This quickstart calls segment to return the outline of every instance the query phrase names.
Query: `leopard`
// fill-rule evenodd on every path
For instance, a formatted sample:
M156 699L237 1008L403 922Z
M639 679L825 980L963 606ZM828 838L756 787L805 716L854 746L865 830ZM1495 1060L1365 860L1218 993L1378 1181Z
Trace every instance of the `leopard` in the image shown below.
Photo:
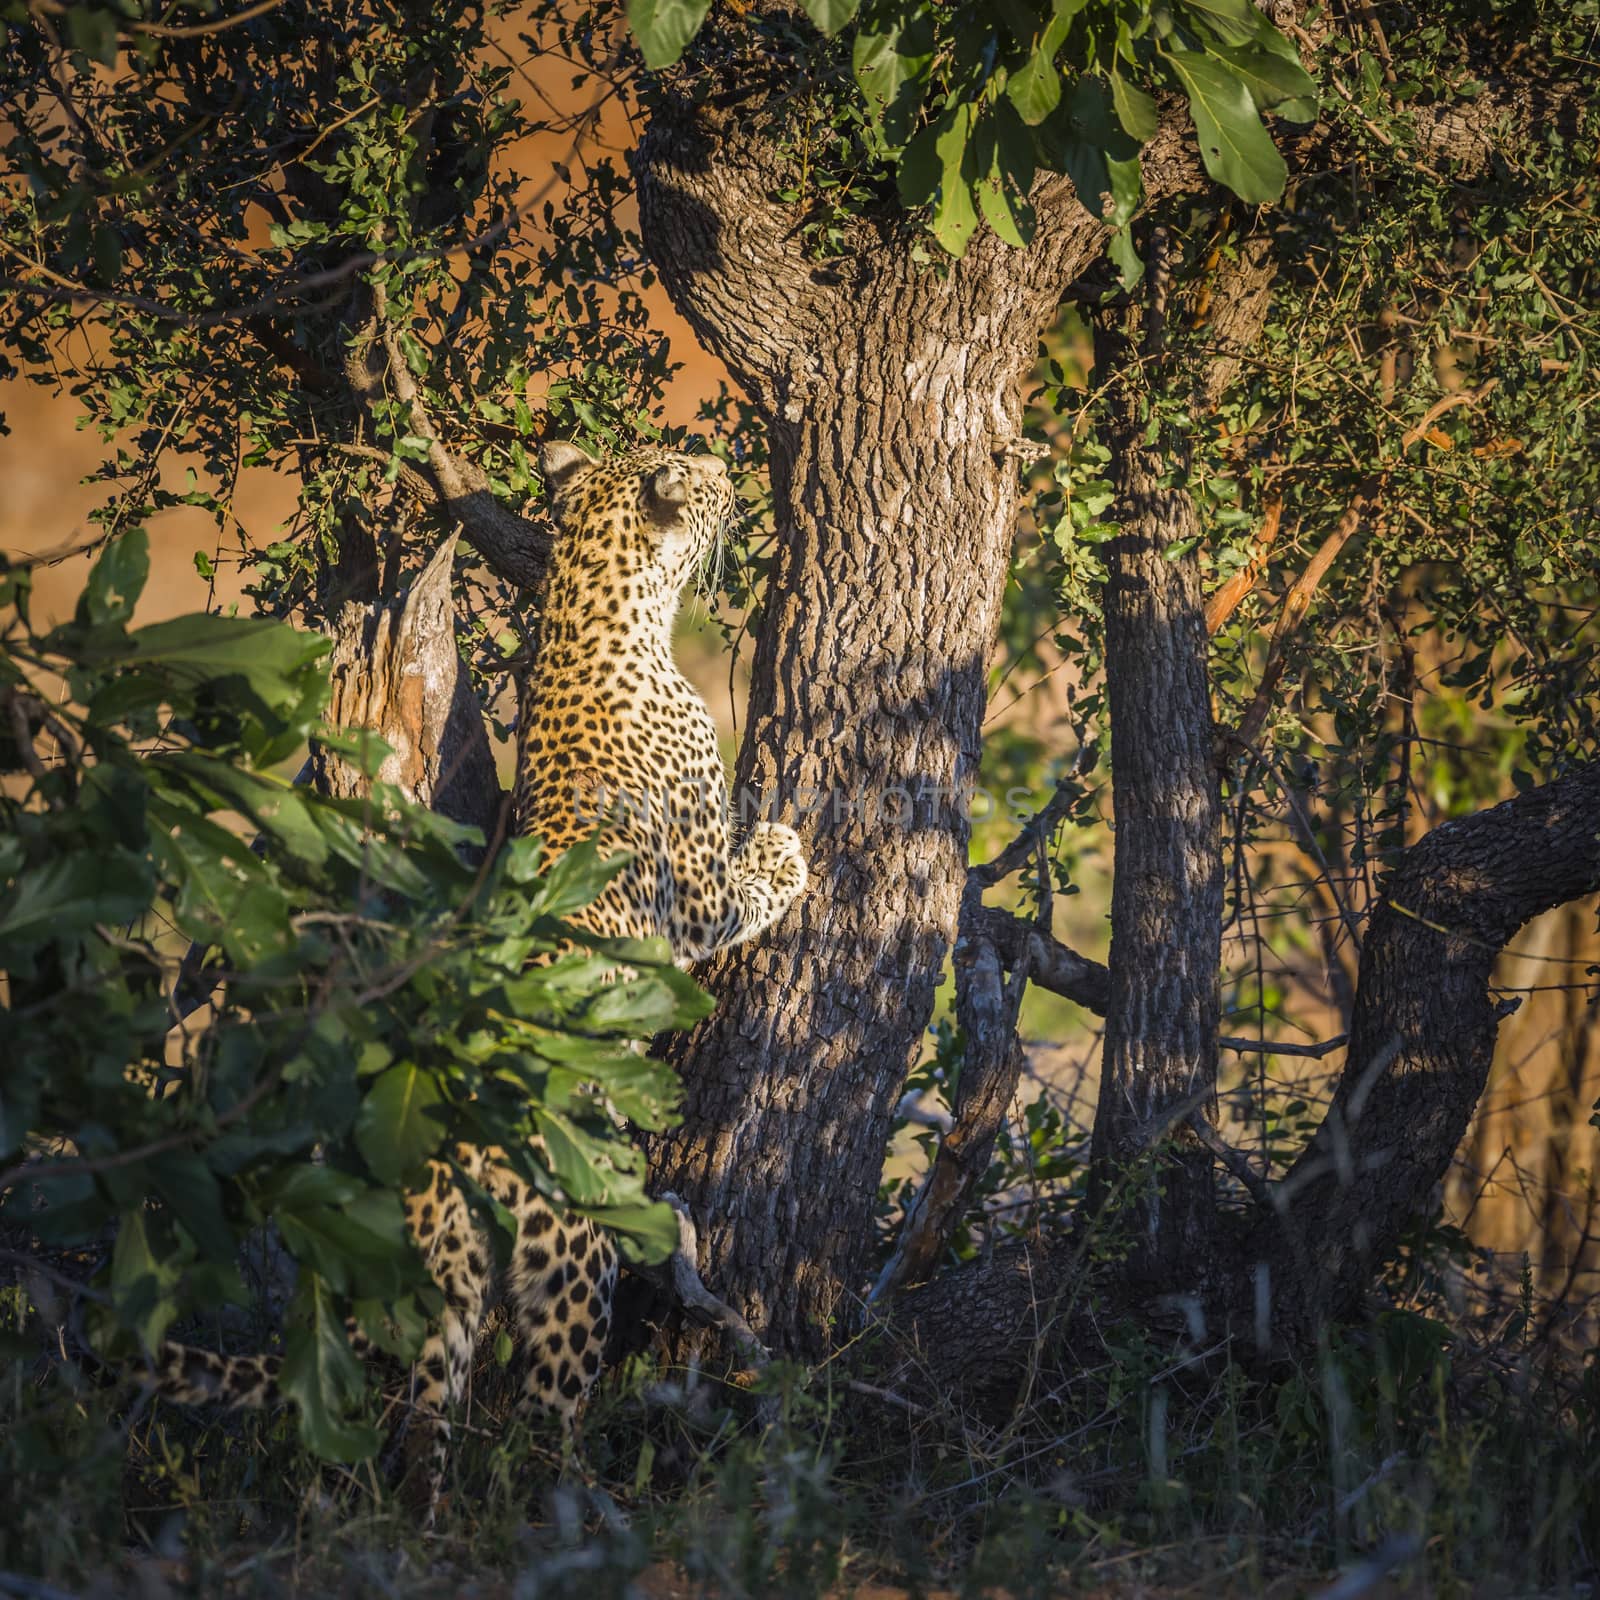
M664 939L676 964L686 968L767 931L803 895L809 879L798 834L782 822L762 818L736 830L715 721L705 700L676 665L672 640L684 596L719 550L738 497L720 457L647 445L599 460L574 442L547 443L539 456L555 532L532 663L520 691L513 829L541 839L552 858L593 836L624 862L593 902L568 920L602 939ZM554 1204L510 1170L503 1149L457 1148L458 1161L516 1220L516 1240L503 1270L445 1162L430 1162L427 1182L406 1198L407 1228L444 1301L413 1365L407 1475L427 1529L434 1525L449 1458L452 1416L465 1402L474 1356L491 1308L504 1303L521 1371L519 1410L553 1415L568 1438L601 1372L619 1273L617 1246L603 1226ZM177 1403L264 1407L278 1402L280 1359L273 1355L225 1356L169 1341L156 1352L156 1388ZM353 1320L347 1331L358 1358L371 1355L371 1343Z

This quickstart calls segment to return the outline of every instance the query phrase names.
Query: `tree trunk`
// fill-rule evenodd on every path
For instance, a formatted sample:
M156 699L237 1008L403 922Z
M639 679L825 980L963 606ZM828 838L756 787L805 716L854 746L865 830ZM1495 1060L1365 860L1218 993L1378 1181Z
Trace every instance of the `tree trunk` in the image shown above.
M1379 1262L1433 1194L1464 1134L1484 1089L1501 1018L1516 1002L1495 1002L1488 991L1493 965L1502 948L1532 917L1600 889L1600 762L1593 762L1470 818L1443 823L1406 852L1385 883L1365 936L1347 1060L1331 1108L1314 1138L1276 1190L1278 1216L1260 1221L1245 1255L1272 1275L1273 1337L1300 1342L1324 1320L1349 1313Z
M1115 828L1110 955L1111 984L1094 1133L1094 1200L1111 1208L1136 1241L1129 1270L1170 1291L1182 1291L1207 1255L1216 1222L1211 1157L1186 1126L1191 1115L1209 1116L1216 1077L1222 906L1221 818L1211 718L1204 602L1197 554L1198 520L1183 476L1187 455L1174 429L1163 426L1151 440L1153 391L1144 373L1159 353L1163 268L1152 262L1150 302L1143 317L1145 362L1107 316L1096 332L1096 372L1110 385L1102 436L1110 451L1119 533L1106 544L1105 641ZM1140 1160L1161 1140L1171 1144L1154 1163Z
M1019 486L1008 449L1021 433L1021 391L1043 322L1098 244L1100 227L1066 201L1048 243L1014 252L988 237L942 273L912 262L913 233L899 220L825 268L807 259L793 212L770 200L783 169L773 148L684 108L658 112L637 159L645 239L675 302L762 408L769 423L778 545L757 636L749 726L735 792L794 819L804 841L813 888L771 936L720 960L706 977L722 1004L681 1051L686 1119L652 1154L656 1184L683 1197L698 1221L706 1278L774 1348L804 1354L820 1350L835 1319L852 1320L893 1107L925 1027L952 936L967 866L969 823L961 798L977 776L988 664L1008 563Z
M1227 1227L1220 1216L1209 1250L1201 1307L1212 1339L1232 1331L1262 1351L1308 1348L1321 1326L1354 1313L1378 1263L1428 1201L1466 1130L1485 1083L1504 1006L1492 1000L1488 986L1499 951L1530 919L1552 908L1600 892L1600 762L1592 762L1484 812L1440 826L1412 847L1385 881L1366 936L1347 1063L1325 1122L1287 1176L1268 1190L1258 1219L1243 1228ZM1042 1247L1018 1242L905 1296L896 1320L913 1343L923 1382L991 1394L1029 1371L1047 1322L1059 1338L1084 1268L1080 1239ZM1008 1331L985 1330L979 1318L1003 1315Z
M373 780L394 784L413 799L458 822L480 827L487 841L493 834L502 795L483 721L456 643L450 579L457 540L448 538L407 593L395 601L347 602L337 620L330 666L332 693L327 716L334 727L378 734L390 748L372 776L323 745L312 752L312 779L326 795L361 798L369 794Z

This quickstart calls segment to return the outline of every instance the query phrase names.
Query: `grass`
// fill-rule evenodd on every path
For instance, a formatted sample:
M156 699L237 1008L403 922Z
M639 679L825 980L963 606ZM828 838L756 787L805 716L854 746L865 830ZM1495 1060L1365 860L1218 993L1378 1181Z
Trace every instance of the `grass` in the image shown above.
M127 1383L106 1386L69 1359L20 1288L3 1302L9 1364L0 1380L0 1569L0 1593L422 1596L821 1595L860 1592L1039 1595L1070 1593L1313 1594L1331 1573L1377 1559L1422 1594L1587 1594L1600 1577L1600 1363L1529 1336L1535 1317L1445 1323L1436 1305L1390 1306L1329 1336L1315 1357L1264 1375L1242 1367L1226 1349L1198 1350L1113 1322L1057 1369L1042 1368L1023 1408L967 1410L898 1376L889 1399L837 1360L814 1371L777 1364L753 1391L631 1360L608 1379L589 1415L581 1458L563 1461L553 1439L509 1415L505 1377L490 1357L476 1376L472 1420L459 1430L448 1497L436 1536L425 1540L374 1462L335 1468L308 1457L289 1414L202 1413L154 1404Z

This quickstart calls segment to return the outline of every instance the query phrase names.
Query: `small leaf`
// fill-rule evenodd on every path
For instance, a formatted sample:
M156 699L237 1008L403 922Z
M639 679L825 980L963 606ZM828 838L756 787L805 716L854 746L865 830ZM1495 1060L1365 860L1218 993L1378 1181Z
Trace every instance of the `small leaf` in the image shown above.
M628 0L627 13L630 25L639 41L646 65L651 70L660 70L676 62L700 27L709 8L709 0Z

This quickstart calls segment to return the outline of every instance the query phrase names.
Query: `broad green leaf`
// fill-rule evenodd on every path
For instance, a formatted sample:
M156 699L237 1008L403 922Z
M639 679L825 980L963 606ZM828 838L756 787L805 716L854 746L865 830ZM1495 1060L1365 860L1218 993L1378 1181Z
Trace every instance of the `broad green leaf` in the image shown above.
M402 1361L408 1362L414 1359L429 1331L429 1317L413 1295L405 1295L390 1301L374 1299L355 1299L352 1314L368 1338L380 1349Z
M1196 125L1203 162L1209 174L1248 203L1266 204L1280 197L1287 176L1285 164L1261 122L1244 79L1234 69L1216 57L1198 52L1167 50L1163 57L1181 82L1187 94Z
M628 0L627 13L629 23L640 44L646 65L652 70L661 70L675 62L699 29L709 9L709 0Z
M397 1193L369 1188L340 1208L324 1205L274 1213L285 1245L297 1261L319 1273L339 1292L361 1292L386 1297L400 1292L410 1275L415 1258L405 1231L403 1206Z
M1114 110L1109 84L1096 75L1082 76L1061 106L1035 132L1042 155L1054 170L1065 172L1071 178L1081 204L1094 215L1116 222L1127 196L1126 163L1137 165L1139 144L1125 132ZM1110 162L1125 164L1114 183ZM1103 205L1103 196L1112 195L1110 209Z
M934 50L935 38L932 17L893 5L879 5L865 18L853 44L852 68L870 116L886 150L899 150L910 137L921 103Z
M563 918L591 903L604 887L624 869L631 857L627 851L610 851L602 857L602 840L591 837L566 850L552 865L538 884L532 897L531 908L536 915Z
M568 1200L575 1205L603 1204L612 1198L612 1168L599 1160L600 1147L595 1140L567 1118L546 1108L535 1107L534 1118L544 1142L548 1167Z
M331 648L330 641L298 631L272 619L191 614L137 629L128 637L127 666L160 671L169 682L191 688L223 682L244 686L263 709L280 716L317 711L326 698L326 678L313 667Z
M1250 0L1179 0L1182 9L1211 30L1222 43L1236 45L1248 43L1259 38L1265 32L1274 32L1272 25Z
M1317 84L1296 59L1287 59L1280 53L1256 45L1240 47L1219 46L1212 53L1232 67L1245 83L1258 109L1268 109L1295 122L1314 122L1319 108Z
M826 35L835 34L852 20L859 8L860 0L802 0L804 10L813 23Z
M436 1151L445 1133L440 1120L428 1114L428 1108L439 1104L444 1098L435 1077L408 1061L383 1071L365 1097L356 1123L354 1138L371 1171L383 1182L394 1184Z
M227 1222L222 1192L213 1173L197 1153L179 1150L168 1153L149 1164L150 1181L194 1240L203 1255L213 1261L231 1263L236 1252L234 1234Z
M648 1265L667 1260L678 1246L679 1232L676 1214L670 1206L661 1202L644 1201L632 1206L591 1206L582 1208L583 1213L613 1234L625 1260L631 1263Z
M91 3L70 7L65 14L68 33L73 46L107 67L115 67L118 55L118 31L116 14Z
M1124 130L1141 144L1153 138L1157 130L1157 110L1153 98L1131 83L1113 68L1110 79L1114 108Z
M162 877L177 890L172 910L179 928L192 939L220 946L232 960L244 965L256 964L270 953L286 951L294 945L290 904L281 889L269 879L264 863L236 834L209 819L154 800L151 809L152 819L166 825L152 830L148 845Z
M938 176L930 231L950 255L960 258L979 222L972 190L979 173L969 145L977 115L977 106L958 103L950 106L908 146L901 168L902 194L909 204L919 203L910 197L918 190L926 192L930 168Z
M111 1289L119 1320L136 1332L147 1351L159 1345L179 1310L173 1296L180 1274L177 1264L157 1257L152 1247L142 1207L123 1212L112 1256Z
M79 620L95 625L124 623L132 617L135 605L144 588L149 572L148 537L142 528L134 528L106 543L91 570L78 606Z
M316 1455L342 1463L364 1459L375 1453L380 1439L376 1429L349 1419L347 1413L363 1392L363 1372L349 1345L342 1316L338 1312L331 1289L317 1272L303 1269L287 1319L286 1351L279 1378L280 1390L298 1407L302 1439Z
M1025 123L1035 125L1043 121L1059 104L1062 94L1060 76L1050 56L1042 50L1035 50L1024 65L1010 76L1006 84L1007 97Z
M82 937L98 923L113 925L129 922L149 908L155 881L147 863L114 846L97 854L81 853L60 857L22 871L8 891L0 894L0 952L18 953L55 940Z

